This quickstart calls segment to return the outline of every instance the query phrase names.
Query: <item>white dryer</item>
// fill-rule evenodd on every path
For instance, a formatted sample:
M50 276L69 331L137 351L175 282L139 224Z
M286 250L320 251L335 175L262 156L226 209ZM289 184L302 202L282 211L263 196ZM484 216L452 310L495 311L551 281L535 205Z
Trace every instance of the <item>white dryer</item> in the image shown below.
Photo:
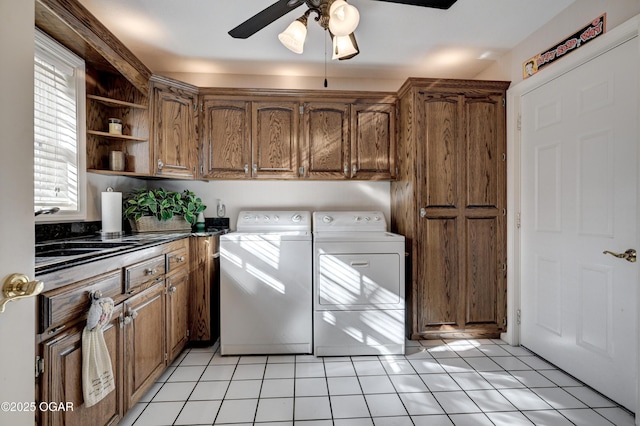
M222 355L292 353L312 354L312 249L311 214L307 211L240 211L235 232L220 236L220 346Z
M314 355L321 356L399 354L404 354L405 346L405 247L404 236L388 232L384 215L378 211L313 212L314 280Z

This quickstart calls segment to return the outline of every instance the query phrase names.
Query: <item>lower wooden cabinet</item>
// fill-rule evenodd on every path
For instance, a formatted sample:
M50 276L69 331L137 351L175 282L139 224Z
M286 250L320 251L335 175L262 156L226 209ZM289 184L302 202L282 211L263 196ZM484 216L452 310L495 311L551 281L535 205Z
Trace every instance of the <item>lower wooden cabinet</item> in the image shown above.
M142 397L164 370L166 361L165 340L165 295L164 282L161 281L137 295L127 300L124 305L124 317L123 321L125 348L125 409L130 409Z
M73 327L42 344L42 363L47 366L41 374L41 402L73 403L73 410L62 410L58 411L40 410L35 411L39 414L38 425L106 425L117 424L124 414L124 409L122 387L123 379L124 351L121 324L122 304L116 307L110 322L104 329L104 337L110 356L115 379L116 389L95 405L89 408L85 407L83 399L82 374L82 335L84 323Z
M189 323L190 284L189 237L179 240L125 255L38 276L51 289L38 296L38 328L36 336L37 371L36 375L37 403L44 402L73 403L73 410L59 411L38 411L38 425L116 425L153 385L166 368L189 342ZM114 373L116 389L95 405L87 408L84 404L82 380L82 334L91 300L92 291L113 298L116 305L111 321L103 330Z
M167 320L166 327L168 362L171 362L184 348L188 342L189 338L189 297L190 293L189 272L187 268L182 268L177 272L167 277L166 280L166 304Z

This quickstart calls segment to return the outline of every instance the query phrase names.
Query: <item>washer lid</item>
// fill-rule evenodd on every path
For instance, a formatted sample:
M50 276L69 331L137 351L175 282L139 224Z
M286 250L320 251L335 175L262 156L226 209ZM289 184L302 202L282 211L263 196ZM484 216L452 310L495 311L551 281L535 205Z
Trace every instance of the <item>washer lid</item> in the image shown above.
M256 210L254 211L240 211L238 217L236 230L239 232L269 232L304 231L311 232L311 213L308 211Z

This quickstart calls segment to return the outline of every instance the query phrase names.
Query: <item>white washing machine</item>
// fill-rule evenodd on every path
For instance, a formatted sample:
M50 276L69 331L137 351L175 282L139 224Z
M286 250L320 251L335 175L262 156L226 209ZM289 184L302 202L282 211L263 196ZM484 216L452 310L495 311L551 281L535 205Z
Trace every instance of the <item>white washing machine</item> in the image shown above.
M321 356L405 354L405 249L404 236L388 232L384 214L376 211L352 211L342 212L313 212L314 278L314 355Z
M220 346L222 355L293 353L307 354L312 353L312 251L311 215L309 211L240 211L235 232L220 235Z

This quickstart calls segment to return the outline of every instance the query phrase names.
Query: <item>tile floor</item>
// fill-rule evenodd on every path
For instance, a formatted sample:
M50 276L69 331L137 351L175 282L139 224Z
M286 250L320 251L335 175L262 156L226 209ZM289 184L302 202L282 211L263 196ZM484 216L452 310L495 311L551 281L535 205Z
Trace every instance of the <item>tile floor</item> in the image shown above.
M317 358L309 355L249 356L221 356L216 347L185 350L147 394L122 421L120 425L235 425L382 426L505 425L590 426L635 424L633 416L595 391L521 347L512 347L499 340L467 340L463 341L410 341L405 356L353 357L333 357Z

